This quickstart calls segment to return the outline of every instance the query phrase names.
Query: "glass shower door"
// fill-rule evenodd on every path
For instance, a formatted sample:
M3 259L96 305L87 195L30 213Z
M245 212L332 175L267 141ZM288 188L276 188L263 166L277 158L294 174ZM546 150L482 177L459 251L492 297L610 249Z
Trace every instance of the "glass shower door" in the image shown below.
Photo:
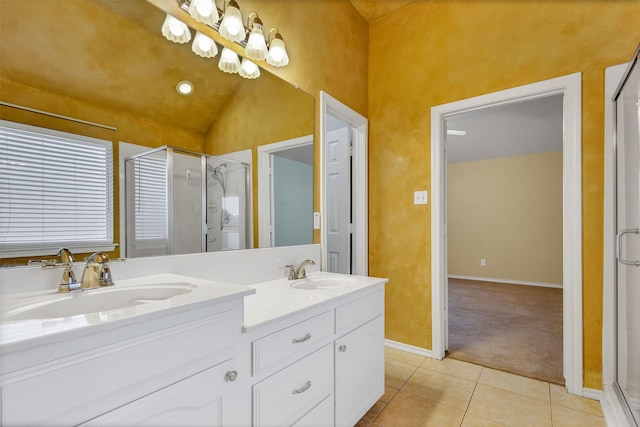
M617 209L617 276L616 281L617 315L616 324L617 344L616 389L626 407L630 421L636 425L640 424L640 171L639 84L640 73L636 62L616 100L616 115Z

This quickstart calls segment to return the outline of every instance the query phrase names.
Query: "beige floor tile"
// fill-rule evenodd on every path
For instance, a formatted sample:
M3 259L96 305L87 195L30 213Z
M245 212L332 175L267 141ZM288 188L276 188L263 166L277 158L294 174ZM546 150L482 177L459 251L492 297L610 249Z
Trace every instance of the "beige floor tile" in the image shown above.
M359 421L356 425L356 427L364 427L369 426L378 415L379 415L386 405L386 402L378 401Z
M473 394L476 383L471 381L423 368L418 368L403 387L401 391L413 394L440 404L451 406L462 410L466 410Z
M385 358L385 385L398 389L400 389L417 368L418 367L393 359Z
M481 384L478 384L476 388L467 413L470 413L493 421L511 426L517 426L522 427L529 426L542 427L551 427L551 417L550 404L540 400Z
M599 401L586 398L579 396L568 394L564 387L553 384L551 384L551 401L552 405L557 405L576 410L584 412L601 417L603 416L602 409Z
M456 427L460 426L465 412L448 406L439 404L424 398L400 391L384 409L371 426L384 427L404 426L409 427Z
M487 368L484 368L478 381L481 384L520 394L529 397L548 402L550 401L549 383L512 374Z
M552 411L553 427L582 427L586 426L593 427L607 427L605 419L601 417L561 406L552 405Z
M472 364L470 363L448 358L441 360L426 358L419 367L433 370L468 380L477 381L483 369L481 366Z
M467 413L464 418L461 427L504 427L505 425L473 414Z
M380 398L380 401L387 403L395 396L398 391L398 389L392 387L386 386L385 387L385 391L384 395Z
M426 357L389 347L385 347L384 351L385 353L385 357L400 361L415 366L420 366L420 365Z

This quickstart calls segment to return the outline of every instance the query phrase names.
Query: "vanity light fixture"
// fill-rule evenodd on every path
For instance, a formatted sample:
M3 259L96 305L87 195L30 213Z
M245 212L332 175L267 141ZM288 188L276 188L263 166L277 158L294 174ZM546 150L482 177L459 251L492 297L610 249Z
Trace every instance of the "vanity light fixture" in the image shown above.
M225 7L222 22L221 22L218 30L221 36L231 41L238 42L245 40L245 30L239 6L236 0L229 0L227 4L225 1Z
M239 73L243 77L249 79L254 79L260 77L260 68L253 62L246 58L243 58Z
M217 23L219 19L219 15L218 10L215 4L214 0L191 0L188 11L189 13L196 21L213 26L213 25Z
M238 55L232 50L228 48L224 47L222 51L218 65L218 68L222 71L228 73L238 73L241 67Z
M210 38L197 30L194 40L192 44L192 50L195 54L205 58L212 58L216 56L218 52L217 44Z
M447 130L447 135L462 136L466 135L466 131L460 130Z
M193 84L190 81L184 80L182 81L181 81L176 85L176 89L179 94L185 96L189 95L193 92L194 88Z
M284 42L282 36L276 28L272 28L269 32L268 36L269 40L269 48L268 53L266 57L266 62L272 66L281 67L285 66L289 63L289 59L286 50Z
M256 12L251 12L247 21L247 27L250 31L245 49L246 56L250 59L259 61L265 59L268 52L264 35L262 30L263 26L263 22L258 16Z
M186 24L179 20L169 14L167 14L164 22L162 28L162 33L167 39L176 43L185 43L191 40L191 34L189 28Z

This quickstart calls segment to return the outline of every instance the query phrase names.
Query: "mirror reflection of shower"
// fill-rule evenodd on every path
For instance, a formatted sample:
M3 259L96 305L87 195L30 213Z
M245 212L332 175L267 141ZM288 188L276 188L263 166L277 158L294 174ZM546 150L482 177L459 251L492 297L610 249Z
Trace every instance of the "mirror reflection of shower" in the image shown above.
M249 168L247 164L170 147L163 147L125 159L126 257L137 257L251 248L250 231L251 218L249 186Z

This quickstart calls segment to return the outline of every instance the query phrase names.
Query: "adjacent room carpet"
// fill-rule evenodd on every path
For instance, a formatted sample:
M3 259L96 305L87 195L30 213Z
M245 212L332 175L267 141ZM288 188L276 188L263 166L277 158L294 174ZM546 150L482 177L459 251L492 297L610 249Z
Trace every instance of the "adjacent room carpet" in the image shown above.
M447 357L481 365L491 368L562 385L564 381L562 374L562 322L562 289L455 279L449 279L449 346Z

